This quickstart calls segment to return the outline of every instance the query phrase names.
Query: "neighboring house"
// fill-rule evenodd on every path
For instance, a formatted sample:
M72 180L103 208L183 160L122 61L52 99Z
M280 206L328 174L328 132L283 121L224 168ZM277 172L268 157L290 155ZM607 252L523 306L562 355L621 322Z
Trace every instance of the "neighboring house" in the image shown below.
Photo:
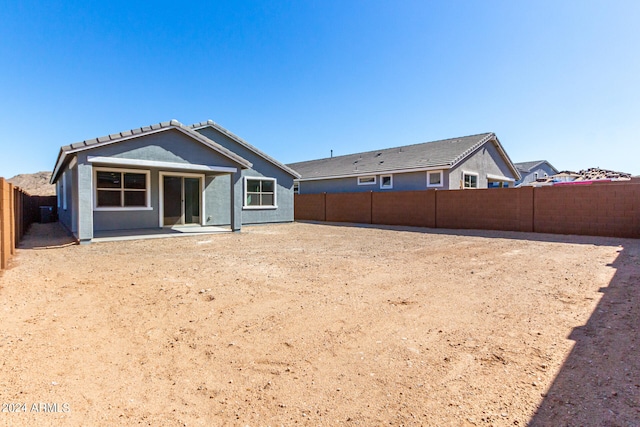
M525 185L535 182L539 179L541 180L559 173L560 172L546 160L540 160L536 161L533 161L514 163L521 175L521 179L516 182L516 186Z
M580 185L596 183L621 182L629 182L633 181L632 174L597 168L589 168L578 172L564 171L545 177L539 179L528 184L522 185L539 186L562 185L571 185L576 184Z
M287 165L302 175L296 181L296 190L301 194L371 191L401 191L406 190L511 187L521 176L493 132L476 135L385 149L289 164Z
M61 148L51 179L57 190L60 222L70 230L81 243L90 242L96 233L109 231L113 234L120 230L161 228L182 225L207 226L228 226L236 232L244 224L249 224L293 221L293 179L300 177L296 172L268 156L238 137L211 121L186 126L175 120L68 145Z

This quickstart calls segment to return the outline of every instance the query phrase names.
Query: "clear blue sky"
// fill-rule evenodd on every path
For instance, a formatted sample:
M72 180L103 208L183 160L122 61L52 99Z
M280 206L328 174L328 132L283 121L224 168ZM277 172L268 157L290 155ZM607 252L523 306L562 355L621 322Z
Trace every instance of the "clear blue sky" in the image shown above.
M640 175L640 0L521 1L331 0L173 2L0 0L0 177L52 169L61 145L174 119L186 124L211 119L284 163L337 155L494 131L514 162L546 159L559 169L577 170L597 166Z

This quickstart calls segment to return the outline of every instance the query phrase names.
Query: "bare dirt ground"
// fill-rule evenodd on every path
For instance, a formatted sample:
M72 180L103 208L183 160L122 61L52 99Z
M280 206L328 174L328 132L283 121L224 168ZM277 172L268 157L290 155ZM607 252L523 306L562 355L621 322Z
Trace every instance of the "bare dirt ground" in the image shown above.
M70 246L55 224L35 224L8 270L0 274L0 425L28 425L277 426L282 425L337 426L466 426L640 426L640 359L638 351L640 299L640 240L490 232L358 227L296 223L281 225L246 227L239 233Z

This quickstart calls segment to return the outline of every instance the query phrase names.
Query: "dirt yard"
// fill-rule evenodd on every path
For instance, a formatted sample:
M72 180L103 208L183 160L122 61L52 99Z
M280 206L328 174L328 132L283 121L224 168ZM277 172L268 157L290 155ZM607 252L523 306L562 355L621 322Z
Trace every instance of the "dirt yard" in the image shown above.
M243 228L244 232L72 246L54 225L34 225L8 270L0 274L0 425L292 426L422 426L640 426L640 411L640 240L489 232L357 227L297 223Z

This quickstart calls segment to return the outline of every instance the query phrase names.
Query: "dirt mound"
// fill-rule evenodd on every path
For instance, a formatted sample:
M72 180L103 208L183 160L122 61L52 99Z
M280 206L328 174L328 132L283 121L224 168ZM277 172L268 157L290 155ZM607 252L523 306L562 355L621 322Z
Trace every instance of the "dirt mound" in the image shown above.
M56 194L55 190L55 186L49 183L51 176L51 172L47 171L42 171L37 173L27 174L20 174L8 179L10 183L21 188L24 191L31 195L44 196L52 196Z

